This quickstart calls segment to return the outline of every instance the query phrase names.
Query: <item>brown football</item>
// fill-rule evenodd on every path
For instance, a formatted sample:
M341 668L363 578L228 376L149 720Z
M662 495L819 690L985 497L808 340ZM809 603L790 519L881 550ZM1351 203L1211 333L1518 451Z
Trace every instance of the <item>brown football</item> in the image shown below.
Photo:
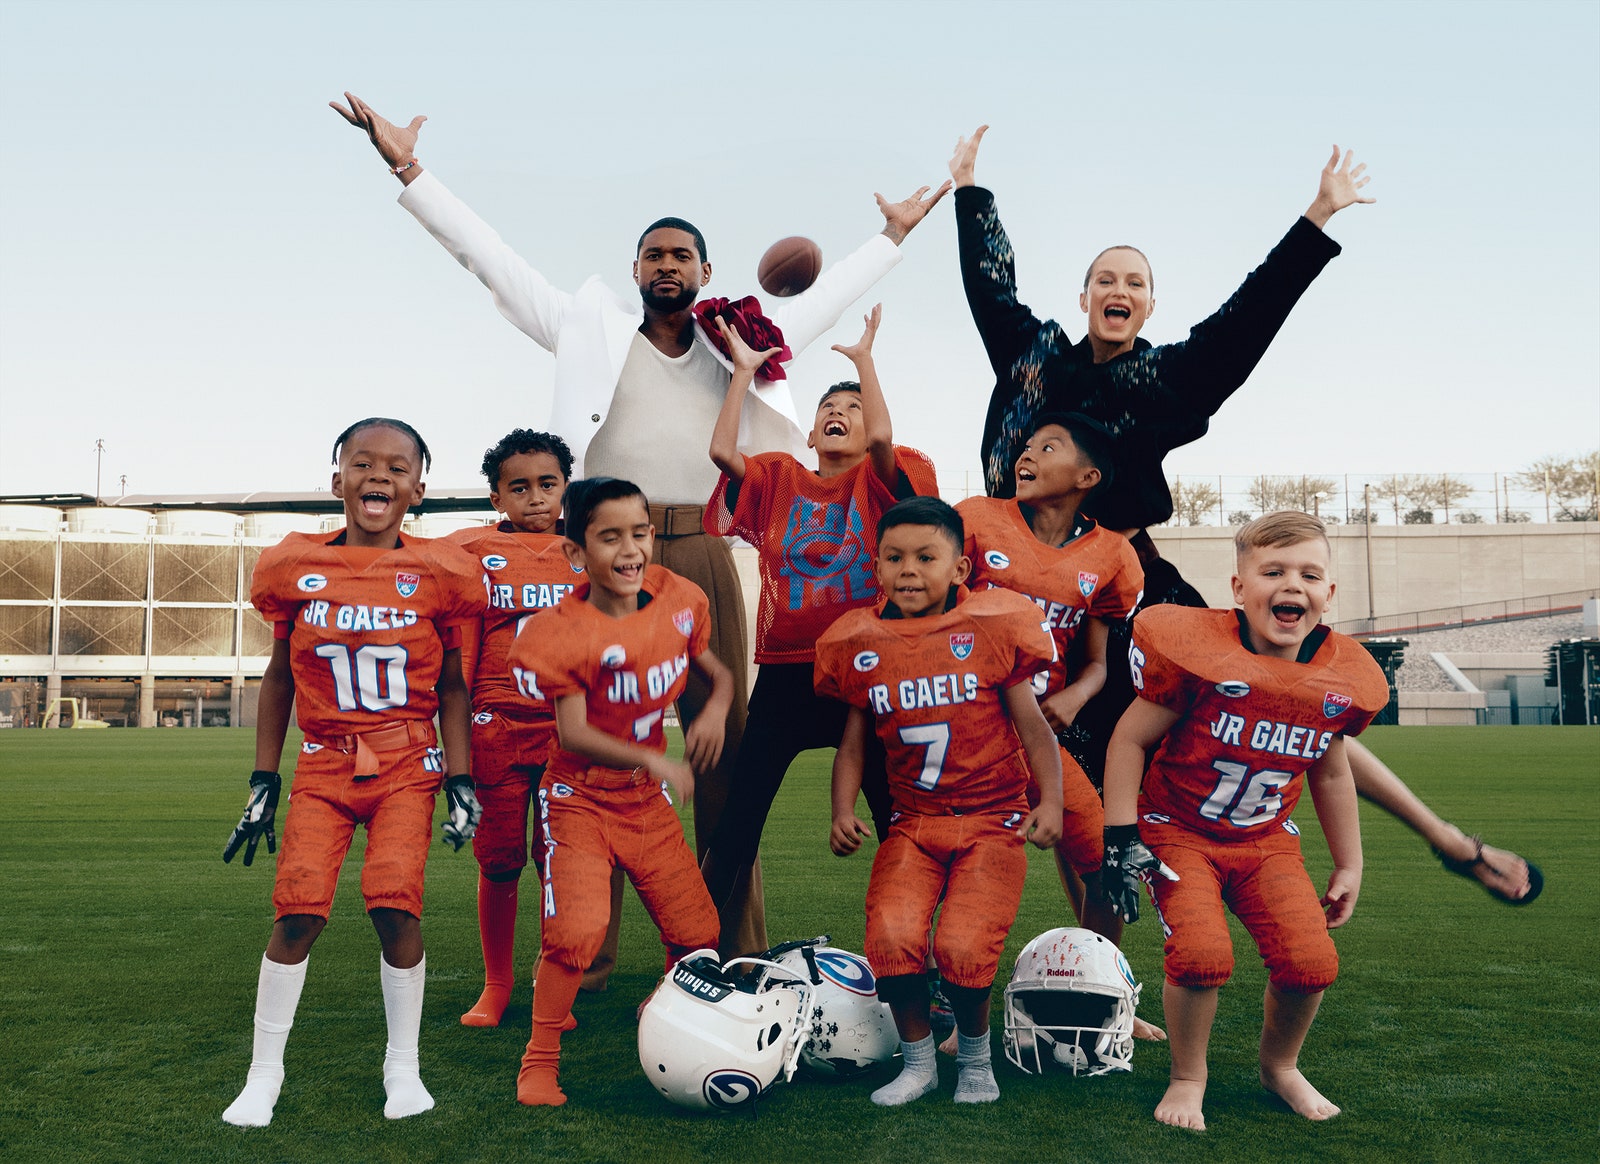
M766 293L777 297L786 297L799 294L812 286L822 269L822 254L817 242L801 236L791 236L777 241L769 247L760 260L757 275L759 284Z

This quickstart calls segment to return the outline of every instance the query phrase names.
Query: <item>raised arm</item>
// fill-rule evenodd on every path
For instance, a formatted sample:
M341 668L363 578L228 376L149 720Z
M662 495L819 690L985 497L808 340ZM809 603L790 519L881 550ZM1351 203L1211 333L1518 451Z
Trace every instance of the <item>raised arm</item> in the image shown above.
M726 395L713 430L709 452L713 464L734 482L742 481L745 474L745 458L738 448L740 421L745 399L756 372L767 359L779 353L782 348L773 348L757 353L743 339L735 328L729 326L721 315L715 317L715 324L728 347L729 356L734 368Z
M507 245L494 230L460 201L432 173L425 174L420 164L410 165L420 126L427 118L418 115L407 127L397 127L380 116L363 101L347 91L348 108L335 101L329 103L348 123L363 131L405 187L399 201L450 254L488 288L501 315L547 350L554 352L561 327L573 297L557 289Z
M1153 362L1155 374L1139 374L1131 364L1128 386L1136 379L1160 386L1160 398L1139 407L1148 413L1140 418L1164 433L1168 448L1197 438L1205 429L1196 423L1210 416L1248 379L1301 296L1342 247L1320 230L1334 212L1353 203L1376 201L1358 194L1367 182L1362 165L1351 171L1348 153L1340 166L1336 148L1335 157L1322 171L1317 199L1219 311L1192 328L1186 341L1151 350L1144 358Z
M398 127L385 119L358 97L346 90L344 94L349 107L332 100L329 105L348 122L367 134L374 147L403 185L408 185L421 175L422 170L414 155L421 125L427 120L426 115L417 115L406 127Z
M1307 784L1334 863L1323 902L1329 930L1343 925L1353 913L1359 893L1363 872L1363 859L1356 790L1345 749L1345 737L1335 736L1326 752L1307 772Z
M854 364L861 390L861 409L868 456L874 472L886 487L893 491L898 483L899 471L895 458L891 418L879 381L873 356L873 346L881 318L881 303L875 305L864 318L864 332L854 345L833 345L832 350L846 356Z
M1002 383L1006 383L1017 360L1030 349L1044 324L1017 299L1014 253L998 217L992 192L975 184L975 163L979 145L988 126L980 126L970 138L959 138L949 165L956 190L955 206L961 274L968 305L993 368Z

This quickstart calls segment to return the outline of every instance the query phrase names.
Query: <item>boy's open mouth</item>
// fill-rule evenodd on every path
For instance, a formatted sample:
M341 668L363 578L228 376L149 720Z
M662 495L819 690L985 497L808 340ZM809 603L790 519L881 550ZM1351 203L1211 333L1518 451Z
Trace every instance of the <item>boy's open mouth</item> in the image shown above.
M830 420L824 424L823 433L826 436L843 436L847 435L847 430L842 421L834 420Z
M1103 313L1106 318L1113 319L1125 320L1131 317L1131 312L1125 307L1112 305L1105 308Z
M386 511L392 500L388 495L375 491L362 494L361 500L364 511L369 515L375 517L380 516Z
M1289 627L1295 627L1305 614L1305 607L1293 604L1276 604L1271 608L1274 618L1280 626Z

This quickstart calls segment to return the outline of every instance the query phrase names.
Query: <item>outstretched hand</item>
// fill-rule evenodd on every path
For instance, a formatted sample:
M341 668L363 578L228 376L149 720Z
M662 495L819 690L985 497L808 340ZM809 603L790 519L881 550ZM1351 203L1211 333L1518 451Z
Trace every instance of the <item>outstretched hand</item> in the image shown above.
M1371 179L1363 174L1366 169L1365 163L1351 167L1353 151L1345 151L1342 162L1339 147L1334 143L1331 158L1321 172L1318 193L1305 216L1320 229L1339 210L1356 203L1375 204L1376 198L1363 196L1359 193Z
M349 108L334 100L328 104L352 125L364 131L391 169L401 165L413 157L421 125L428 119L423 115L415 116L407 126L399 127L385 119L358 97L347 91L343 94L349 103Z
M930 188L926 185L918 188L913 194L899 202L891 203L880 193L874 194L878 207L887 222L882 233L897 245L901 244L909 233L937 204L951 188L951 183L947 180L930 196L924 197Z
M975 185L975 161L981 141L989 125L980 125L970 137L959 137L949 164L949 168L955 187L961 187Z
M715 325L728 347L728 355L736 371L747 371L753 374L763 366L767 360L779 355L784 349L780 346L757 352L748 345L736 328L730 325L724 317L719 315L714 317Z
M853 345L832 344L832 350L841 354L854 361L871 358L874 339L881 320L881 303L874 305L870 312L864 316L864 330L860 339Z

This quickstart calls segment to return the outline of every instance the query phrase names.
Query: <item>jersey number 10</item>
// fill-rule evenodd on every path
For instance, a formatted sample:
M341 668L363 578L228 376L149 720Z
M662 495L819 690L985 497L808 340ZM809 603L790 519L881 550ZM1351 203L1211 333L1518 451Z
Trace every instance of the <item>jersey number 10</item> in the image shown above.
M342 711L380 711L405 705L409 698L406 670L408 654L404 646L397 644L366 644L353 651L341 643L326 643L316 647L314 653L329 662L335 686L338 708Z

